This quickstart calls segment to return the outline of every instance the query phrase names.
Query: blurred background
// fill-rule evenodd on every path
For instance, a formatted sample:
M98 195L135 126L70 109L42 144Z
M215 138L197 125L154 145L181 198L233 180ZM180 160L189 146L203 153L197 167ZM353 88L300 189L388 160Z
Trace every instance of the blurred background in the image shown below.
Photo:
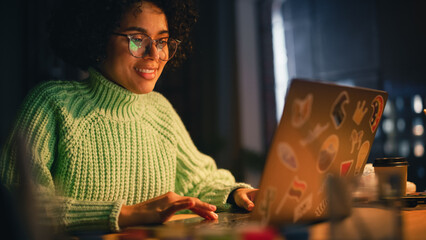
M280 118L289 81L294 77L317 79L357 86L367 87L389 91L389 100L369 158L370 163L376 157L403 156L409 159L409 180L415 182L419 190L425 190L425 116L423 112L426 102L426 70L424 58L426 54L426 0L222 0L208 1L198 0L200 18L193 33L194 51L186 63L177 71L165 73L160 79L156 89L167 97L177 110L196 144L201 151L214 157L219 167L231 170L239 181L245 181L257 186L274 130ZM80 71L65 64L52 54L47 43L46 23L57 0L1 1L0 14L2 26L0 100L1 113L0 124L0 144L3 145L23 98L38 83L53 79L79 79L83 75Z

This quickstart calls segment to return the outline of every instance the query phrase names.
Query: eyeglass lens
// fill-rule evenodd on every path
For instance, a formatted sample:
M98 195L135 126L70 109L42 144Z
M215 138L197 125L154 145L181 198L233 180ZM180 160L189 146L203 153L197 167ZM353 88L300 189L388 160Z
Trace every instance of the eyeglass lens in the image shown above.
M132 55L136 57L144 57L150 54L151 48L154 45L160 60L166 61L172 58L176 51L178 45L176 41L171 39L168 40L166 39L150 40L152 39L148 37L143 35L135 35L130 38L129 45L129 49ZM152 46L151 43L152 42Z

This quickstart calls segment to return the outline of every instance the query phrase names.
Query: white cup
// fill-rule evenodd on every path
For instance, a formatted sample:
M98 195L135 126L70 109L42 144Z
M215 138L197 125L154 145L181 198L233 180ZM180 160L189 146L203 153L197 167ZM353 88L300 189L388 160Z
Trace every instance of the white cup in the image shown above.
M406 195L407 174L408 162L406 158L402 157L393 157L389 158L377 158L373 163L375 174L378 179L378 184L379 198L397 197L401 197Z

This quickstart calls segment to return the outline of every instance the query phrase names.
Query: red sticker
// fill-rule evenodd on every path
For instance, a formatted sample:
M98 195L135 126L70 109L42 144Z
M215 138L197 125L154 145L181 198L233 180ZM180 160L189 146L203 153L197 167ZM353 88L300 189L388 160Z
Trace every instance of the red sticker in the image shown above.
M306 182L302 181L300 181L296 176L295 179L294 179L288 194L289 194L289 197L296 199L298 202L306 189L307 187L307 186Z
M379 124L381 117L383 113L384 107L384 100L382 96L379 95L375 97L371 104L371 106L373 110L369 123L370 123L371 131L374 133L376 130Z
M348 173L351 168L352 164L353 164L353 160L349 160L349 161L342 162L340 168L340 176L344 177L347 176Z
M306 182L301 180L296 176L293 179L293 180L285 194L281 199L280 203L279 204L275 211L276 214L279 214L284 205L288 198L291 198L297 201L297 202L300 200L308 186Z

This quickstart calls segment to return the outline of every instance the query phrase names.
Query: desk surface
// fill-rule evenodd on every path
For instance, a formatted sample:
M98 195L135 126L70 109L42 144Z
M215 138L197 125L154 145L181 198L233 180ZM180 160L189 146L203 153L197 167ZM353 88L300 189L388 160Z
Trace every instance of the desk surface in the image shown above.
M402 213L403 219L404 239L416 239L423 238L423 240L426 236L426 208L425 210L407 211L403 211Z
M355 209L352 216L340 222L335 226L328 222L318 224L314 225L309 228L310 234L310 239L330 239L332 235L337 239L398 239L397 236L402 236L403 240L425 239L426 233L426 209L405 210L401 211L398 217L398 212L375 208L364 208L362 209ZM366 229L366 234L360 234L360 229ZM351 235L351 238L346 237Z
M404 210L399 212L386 209L374 208L354 208L351 216L341 221L335 223L325 222L312 225L306 228L306 235L311 239L397 239L398 234L403 240L421 239L425 239L426 233L426 207L409 210ZM148 230L152 232L157 231L155 235L159 239L179 235L184 235L188 233L188 226L197 226L200 229L213 229L215 234L219 235L229 233L225 231L220 232L215 226L217 222L213 221L204 221L195 214L183 214L176 215L168 222L162 225L146 227L136 227L127 229L121 233L102 235L102 239L107 240L130 239L124 236L127 236L136 234L136 238L130 238L136 240L138 235L142 240ZM241 216L248 214L234 213L224 213L219 215L219 222L232 215ZM186 226L179 223L191 223ZM148 236L153 238L153 235Z

